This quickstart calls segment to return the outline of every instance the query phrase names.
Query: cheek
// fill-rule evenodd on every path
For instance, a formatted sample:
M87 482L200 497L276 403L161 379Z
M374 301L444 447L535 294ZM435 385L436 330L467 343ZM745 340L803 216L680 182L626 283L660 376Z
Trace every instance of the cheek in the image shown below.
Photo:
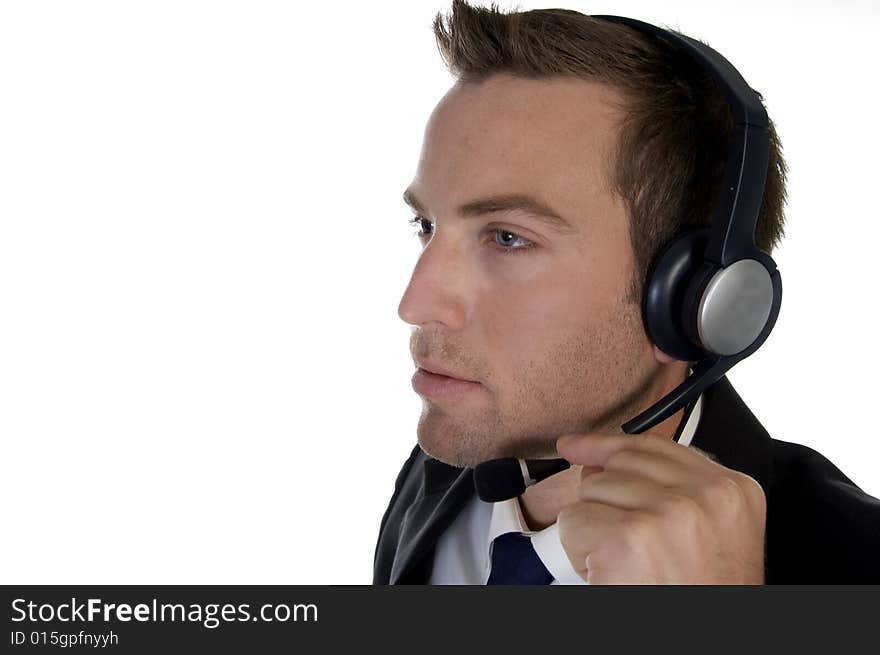
M491 285L483 289L479 304L480 319L486 330L487 346L504 341L508 343L535 341L547 341L553 331L567 333L590 326L607 324L623 293L619 271L608 271L605 262L594 261L588 272L582 262L575 262L568 266L554 266L553 271L537 268L512 279L496 278Z
M615 305L611 291L567 271L563 274L547 275L538 274L511 284L494 288L483 295L480 302L479 320L483 331L483 338L491 369L508 379L517 374L517 364L539 360L551 344L570 341L573 335L592 333L607 326L613 318L608 310Z
M497 277L482 290L478 305L478 321L488 366L500 387L510 389L521 382L526 371L539 376L546 368L557 383L562 382L552 368L565 362L572 375L582 376L585 368L599 375L609 375L609 370L640 354L647 341L642 328L640 309L634 305L621 303L629 283L628 273L614 254L580 253L562 266L557 259L552 271L538 267L513 279L501 280ZM584 257L592 257L586 264Z

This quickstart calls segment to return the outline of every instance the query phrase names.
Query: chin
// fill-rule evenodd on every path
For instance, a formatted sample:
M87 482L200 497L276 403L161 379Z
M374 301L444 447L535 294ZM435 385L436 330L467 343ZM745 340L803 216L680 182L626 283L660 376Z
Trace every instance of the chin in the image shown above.
M448 465L461 468L472 467L481 461L474 453L470 452L454 441L446 439L439 439L434 435L423 435L420 431L418 440L420 447L427 455Z
M507 457L530 459L554 458L561 457L555 452L555 447L550 450L544 445L530 447L513 445L502 451L468 447L468 445L455 442L445 441L438 442L433 440L419 438L419 445L427 455L448 465L463 468L469 467L474 468L479 464L493 459Z
M418 427L418 442L423 451L431 457L451 466L472 468L481 463L492 459L504 457L521 457L525 458L555 456L555 440L515 438L511 434L504 439L505 431L496 427L483 429L474 428L472 423L468 428L443 420L437 420L423 415Z
M418 427L418 442L423 451L431 457L449 465L462 468L475 466L481 462L494 457L492 451L494 444L490 443L486 437L486 433L478 433L471 428L469 430L442 420L430 420L423 416Z

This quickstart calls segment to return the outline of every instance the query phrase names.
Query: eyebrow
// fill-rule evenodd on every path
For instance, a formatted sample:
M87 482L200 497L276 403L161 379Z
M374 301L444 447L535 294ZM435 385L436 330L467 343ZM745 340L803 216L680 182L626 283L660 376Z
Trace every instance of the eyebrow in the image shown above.
M497 195L468 202L460 206L457 211L463 217L474 217L499 212L518 210L531 214L549 226L563 233L574 233L578 231L571 223L545 204L533 197L526 194L515 193ZM403 201L414 210L420 213L427 213L425 206L415 195L409 187L403 194Z

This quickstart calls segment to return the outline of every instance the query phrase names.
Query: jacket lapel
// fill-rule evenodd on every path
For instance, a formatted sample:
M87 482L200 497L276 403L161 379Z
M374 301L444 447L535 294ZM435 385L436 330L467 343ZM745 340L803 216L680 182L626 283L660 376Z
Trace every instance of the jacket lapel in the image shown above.
M424 458L424 482L416 499L404 514L401 525L398 549L393 562L390 575L390 584L426 584L428 576L428 565L437 541L475 492L472 468L460 468L451 466L420 453L420 457Z

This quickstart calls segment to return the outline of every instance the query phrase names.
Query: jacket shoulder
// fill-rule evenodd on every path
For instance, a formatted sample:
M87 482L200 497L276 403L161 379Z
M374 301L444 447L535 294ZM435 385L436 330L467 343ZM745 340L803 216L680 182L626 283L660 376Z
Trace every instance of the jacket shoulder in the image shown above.
M422 476L416 474L422 470L418 463L424 463L425 456L420 446L416 444L397 475L392 495L381 521L374 554L374 569L373 584L389 584L391 567L397 546L398 536L404 512L410 505L418 492Z
M822 583L827 584L880 582L880 500L867 494L822 454L804 445L773 439L773 484L768 498L767 525L768 576L780 583Z

